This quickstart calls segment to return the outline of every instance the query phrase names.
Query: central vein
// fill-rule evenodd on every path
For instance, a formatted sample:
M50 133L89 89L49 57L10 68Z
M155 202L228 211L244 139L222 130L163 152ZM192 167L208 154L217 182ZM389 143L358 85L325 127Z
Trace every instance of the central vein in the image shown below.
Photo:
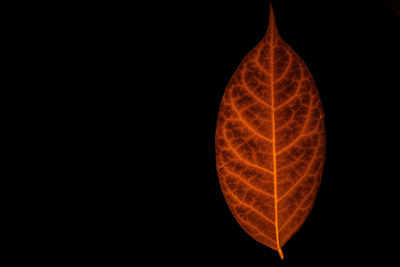
M272 122L272 142L273 164L273 169L274 191L274 198L275 220L276 242L278 252L282 260L283 258L283 253L280 247L279 241L278 218L278 212L277 189L277 181L276 160L276 156L275 141L276 143L275 134L275 113L274 102L275 104L274 97L274 64L273 60L274 58L273 47L274 41L273 30L270 24L271 29L270 42L270 54L271 58L270 62L271 66L270 71L271 69L271 78L270 82L271 92Z

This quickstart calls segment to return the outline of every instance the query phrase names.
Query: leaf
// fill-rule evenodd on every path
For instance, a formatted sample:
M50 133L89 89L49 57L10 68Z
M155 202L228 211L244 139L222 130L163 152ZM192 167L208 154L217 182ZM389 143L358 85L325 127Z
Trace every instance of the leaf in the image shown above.
M216 150L216 164L221 188L231 212L244 230L257 241L279 252L279 256L283 259L282 247L303 224L311 210L320 184L325 157L325 141L324 114L319 95L311 74L304 62L281 38L276 27L272 6L270 6L269 26L265 35L255 48L250 51L242 61L226 87L219 111L215 140Z

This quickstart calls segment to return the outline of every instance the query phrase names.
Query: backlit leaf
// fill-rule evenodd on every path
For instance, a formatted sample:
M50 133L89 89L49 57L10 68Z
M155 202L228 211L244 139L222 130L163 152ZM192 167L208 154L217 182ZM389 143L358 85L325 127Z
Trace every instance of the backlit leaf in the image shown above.
M325 140L324 115L318 92L310 72L300 56L287 44L282 40L277 30L273 10L270 6L269 26L263 39L246 55L233 75L226 88L220 107L215 138L218 175L223 194L233 215L244 230L257 241L277 251L283 260L282 247L303 224L311 210L320 184L325 157Z

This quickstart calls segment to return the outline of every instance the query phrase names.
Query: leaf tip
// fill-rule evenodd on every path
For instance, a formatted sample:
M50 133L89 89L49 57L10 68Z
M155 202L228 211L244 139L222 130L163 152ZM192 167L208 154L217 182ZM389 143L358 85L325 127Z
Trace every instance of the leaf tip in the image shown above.
M275 24L275 18L274 11L272 7L272 6L271 2L269 7L270 7L269 21L269 25Z
M264 36L265 39L269 42L273 41L275 37L273 36L277 36L279 35L278 31L276 27L275 17L274 10L272 7L272 5L270 2L269 9L270 9L269 14L269 21L267 30L265 35Z

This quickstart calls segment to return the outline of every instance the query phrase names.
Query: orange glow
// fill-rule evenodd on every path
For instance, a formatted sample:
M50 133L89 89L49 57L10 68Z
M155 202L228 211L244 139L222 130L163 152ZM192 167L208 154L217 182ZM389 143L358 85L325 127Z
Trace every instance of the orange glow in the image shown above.
M274 13L270 5L269 26L263 39L245 56L226 87L219 111L215 140L218 176L223 194L232 213L243 229L257 241L277 251L283 260L283 253L281 249L305 221L313 206L320 183L325 159L325 139L324 114L319 95L311 74L304 62L291 47L282 40L276 27Z

